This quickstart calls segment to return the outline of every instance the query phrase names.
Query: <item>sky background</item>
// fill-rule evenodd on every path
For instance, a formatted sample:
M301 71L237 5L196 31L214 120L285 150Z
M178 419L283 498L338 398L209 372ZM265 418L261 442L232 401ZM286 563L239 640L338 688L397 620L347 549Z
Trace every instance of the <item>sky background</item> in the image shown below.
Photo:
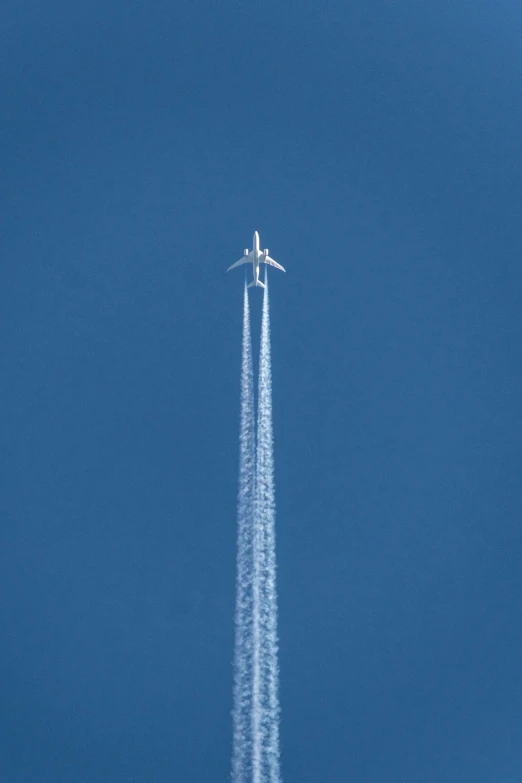
M251 243L253 231L288 272L271 274L279 583L283 778L288 783L518 783L522 777L522 534L522 315L522 6L513 0L215 2L3 0L0 8L1 324L0 777L3 783L153 783L227 781L230 773L235 539L243 271L224 272ZM261 291L251 291L254 336L258 341Z

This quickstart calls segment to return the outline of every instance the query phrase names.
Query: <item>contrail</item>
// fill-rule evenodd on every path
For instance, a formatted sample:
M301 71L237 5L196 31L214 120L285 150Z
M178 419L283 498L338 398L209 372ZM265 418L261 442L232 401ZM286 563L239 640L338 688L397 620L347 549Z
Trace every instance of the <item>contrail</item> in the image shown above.
M252 772L252 733L253 695L252 644L254 613L253 590L253 528L255 465L255 424L252 355L248 296L245 282L244 299L242 354L239 477L238 504L236 601L235 626L233 741L232 776L234 783L250 783Z
M256 629L254 629L254 684L256 680L256 662L259 665L259 694L254 690L254 700L259 697L260 738L254 733L254 762L259 754L259 780L254 776L255 783L280 783L279 724L279 686L275 536L275 499L274 476L270 331L268 282L265 274L261 334L258 398L256 468L254 514L254 621L259 620L258 646L259 660L256 661ZM259 602L259 612L255 606L257 598ZM253 716L258 712L254 703ZM260 748L256 748L258 738Z
M244 293L241 394L239 487L238 502L238 540L236 594L232 783L280 783L279 730L279 690L275 534L275 509L269 304L267 279L265 274L262 317L258 390L257 441L256 430L249 307L246 287Z

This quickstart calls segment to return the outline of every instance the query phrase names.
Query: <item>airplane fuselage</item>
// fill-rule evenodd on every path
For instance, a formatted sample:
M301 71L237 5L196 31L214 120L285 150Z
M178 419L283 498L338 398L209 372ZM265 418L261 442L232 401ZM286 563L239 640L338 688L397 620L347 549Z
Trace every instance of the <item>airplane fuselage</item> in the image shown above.
M254 234L253 245L253 249L247 254L251 256L253 267L253 280L255 286L259 286L259 276L261 259L264 254L260 249L259 244L259 233L256 231Z

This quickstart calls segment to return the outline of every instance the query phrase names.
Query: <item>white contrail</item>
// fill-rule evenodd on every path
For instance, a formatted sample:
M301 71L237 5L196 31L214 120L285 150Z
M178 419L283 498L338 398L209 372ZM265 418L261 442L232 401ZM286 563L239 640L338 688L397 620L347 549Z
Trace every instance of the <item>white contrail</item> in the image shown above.
M279 680L278 657L275 535L275 499L274 476L270 332L268 283L265 275L261 333L257 428L256 467L254 514L254 621L259 620L259 695L254 688L254 701L259 697L259 713L254 702L253 715L258 714L260 721L260 739L254 734L254 761L256 757L256 745L259 740L260 771L257 781L254 775L254 783L280 783L279 730ZM256 679L256 631L254 627L254 683ZM255 608L256 599L259 599L259 611Z
M246 287L244 292L239 483L238 508L238 536L235 632L232 783L280 783L279 734L279 691L275 538L275 511L270 336L268 284L265 277L261 332L257 428L257 443L255 415L249 307Z
M252 643L255 608L253 598L253 508L254 504L255 430L254 395L249 306L245 282L244 297L241 388L240 443L238 505L236 599L235 624L233 739L232 778L234 783L250 783L252 772L253 687L253 648Z

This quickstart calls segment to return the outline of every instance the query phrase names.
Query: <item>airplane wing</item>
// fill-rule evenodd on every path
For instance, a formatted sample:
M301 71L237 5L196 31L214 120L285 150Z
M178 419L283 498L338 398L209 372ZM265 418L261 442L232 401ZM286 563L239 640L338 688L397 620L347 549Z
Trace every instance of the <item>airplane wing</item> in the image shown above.
M244 256L243 258L233 264L226 270L227 272L241 265L247 263L252 260L247 256Z
M273 259L269 256L262 256L260 260L264 263L265 263L278 269L281 271L286 272L286 271L283 266L278 263Z

